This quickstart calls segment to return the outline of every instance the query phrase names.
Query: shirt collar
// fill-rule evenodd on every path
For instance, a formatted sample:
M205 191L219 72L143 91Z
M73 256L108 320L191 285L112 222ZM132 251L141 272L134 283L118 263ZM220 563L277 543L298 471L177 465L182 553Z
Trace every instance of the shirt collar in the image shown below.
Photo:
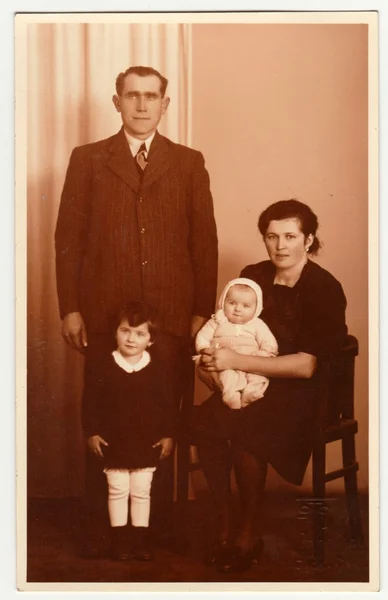
M132 156L136 156L142 144L145 143L146 147L147 156L150 150L150 146L154 138L156 131L155 131L145 140L140 140L132 136L124 129L125 136L128 142Z
M114 350L112 354L116 364L126 371L126 372L131 373L139 371L145 367L149 364L151 359L150 354L146 351L143 352L142 356L138 362L134 364L128 363L118 350Z

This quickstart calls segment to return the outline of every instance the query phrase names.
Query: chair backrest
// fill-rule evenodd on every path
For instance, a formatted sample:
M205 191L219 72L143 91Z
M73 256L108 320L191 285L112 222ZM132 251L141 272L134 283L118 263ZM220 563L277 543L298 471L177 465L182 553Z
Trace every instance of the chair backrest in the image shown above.
M318 410L317 421L320 428L339 422L340 418L350 419L354 419L354 383L355 359L358 354L358 341L353 335L347 335L344 346L338 354L331 356L330 360L322 363L319 368L319 372L321 395L321 401Z

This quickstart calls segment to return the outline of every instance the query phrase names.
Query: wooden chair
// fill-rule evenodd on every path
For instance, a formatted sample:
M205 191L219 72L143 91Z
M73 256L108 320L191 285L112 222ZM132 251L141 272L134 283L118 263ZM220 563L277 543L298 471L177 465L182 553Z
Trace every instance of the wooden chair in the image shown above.
M191 464L190 451L192 442L187 434L190 415L194 401L195 383L195 368L192 363L186 375L185 387L185 391L182 398L180 410L180 414L181 432L177 440L176 467L176 486L177 524L176 547L177 551L183 554L186 553L187 547L188 504L189 500L189 480L190 472L201 468L200 463Z
M358 342L354 336L348 335L344 346L338 355L332 356L330 360L320 365L318 375L319 379L320 399L316 422L316 434L312 454L313 486L313 555L315 565L322 565L324 561L325 522L327 509L325 501L326 483L339 478L344 479L348 518L352 542L363 542L357 485L357 477L358 465L355 454L355 436L358 430L358 424L354 417L354 381L355 359L358 354ZM178 442L177 461L177 502L180 522L183 523L182 534L184 538L187 520L189 473L201 468L200 462L190 463L190 440L183 435ZM342 442L342 468L331 472L326 472L326 444L339 440ZM195 377L193 369L183 401L181 414L183 425L187 422L193 402Z
M319 565L324 563L324 546L326 513L325 496L326 483L340 478L344 479L345 491L351 540L362 544L363 540L357 485L357 473L359 466L356 460L355 445L355 436L358 430L358 424L354 417L354 381L355 359L358 354L358 341L354 336L348 335L344 346L339 354L332 357L330 361L320 364L320 387L322 391L317 417L315 438L312 455L313 499L313 548L314 562ZM342 468L326 473L326 444L340 440L342 445Z

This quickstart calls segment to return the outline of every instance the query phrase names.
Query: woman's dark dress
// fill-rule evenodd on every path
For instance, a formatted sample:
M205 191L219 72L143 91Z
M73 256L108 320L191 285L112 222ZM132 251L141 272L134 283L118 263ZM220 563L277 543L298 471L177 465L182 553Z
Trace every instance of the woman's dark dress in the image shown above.
M283 478L295 484L301 484L311 454L317 390L317 377L309 379L288 379L272 378L263 398L240 410L232 410L223 404L219 393L214 394L200 406L194 409L193 427L195 438L211 437L215 440L229 438L271 464ZM318 361L341 349L347 332L345 321L346 299L340 283L327 271L309 260L305 266L298 281L293 288L274 284L275 267L269 260L244 268L240 276L252 279L261 286L263 293L263 310L260 316L269 327L277 340L280 355L302 352L316 356Z
M83 416L83 425L87 436L100 435L108 444L103 450L104 457L103 461L104 467L119 468L142 468L155 466L159 463L160 447L152 448L153 445L163 437L172 437L174 428L171 396L165 374L157 360L153 360L139 371L128 373L116 363L111 354L104 363L100 372L99 380L95 383L93 392Z

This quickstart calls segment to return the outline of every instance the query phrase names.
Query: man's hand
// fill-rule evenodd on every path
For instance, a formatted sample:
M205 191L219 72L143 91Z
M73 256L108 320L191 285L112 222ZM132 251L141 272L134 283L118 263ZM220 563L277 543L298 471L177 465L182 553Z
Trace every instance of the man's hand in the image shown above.
M153 448L160 447L161 447L160 460L162 460L168 457L171 453L173 449L174 445L174 443L173 438L162 438L152 446Z
M68 345L72 348L81 352L82 352L87 345L87 337L85 324L81 314L78 312L73 312L66 315L65 316L62 323L62 335Z
M102 437L98 435L93 435L95 436L90 436L87 441L87 444L90 451L94 454L101 458L103 458L102 446L108 446L108 444Z
M190 335L193 340L196 336L199 331L207 321L207 320L209 320L204 317L196 315L193 315L191 319L190 330Z

